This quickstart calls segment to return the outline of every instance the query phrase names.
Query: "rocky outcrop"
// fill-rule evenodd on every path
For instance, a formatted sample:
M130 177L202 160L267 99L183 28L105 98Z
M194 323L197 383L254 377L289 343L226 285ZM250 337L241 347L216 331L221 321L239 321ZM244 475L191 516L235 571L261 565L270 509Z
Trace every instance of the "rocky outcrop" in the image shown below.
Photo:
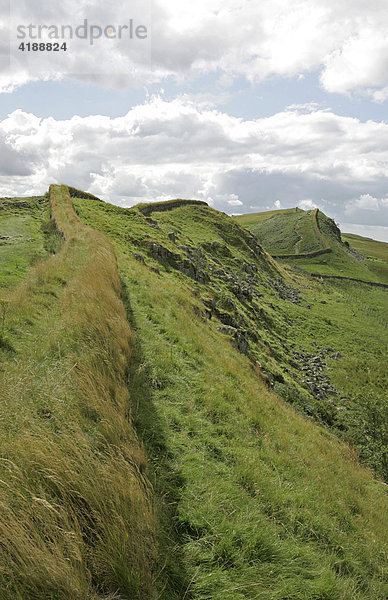
M150 240L145 240L144 245L149 249L151 253L153 258L159 262L164 263L168 263L174 266L178 263L180 259L179 255L172 252L163 246L157 243Z
M328 375L324 371L327 367L325 360L331 358L338 361L341 358L341 354L328 347L323 347L315 354L303 353L296 350L293 354L293 360L290 360L289 364L301 372L300 383L316 396L321 399L326 398L330 395L335 395L337 392L332 384Z
M301 305L302 301L299 290L298 290L290 285L286 284L285 281L279 278L280 279L272 279L270 283L271 283L272 287L277 291L280 298L288 301L294 304Z
M217 328L222 334L228 335L232 337L232 345L240 352L247 355L249 352L250 347L247 333L234 327L228 326L220 326Z

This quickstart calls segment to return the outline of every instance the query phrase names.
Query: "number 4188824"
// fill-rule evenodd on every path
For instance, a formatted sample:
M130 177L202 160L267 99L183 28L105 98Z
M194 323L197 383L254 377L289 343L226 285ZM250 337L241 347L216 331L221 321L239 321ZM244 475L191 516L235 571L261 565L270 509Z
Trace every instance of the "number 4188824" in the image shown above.
M45 42L37 43L38 42L30 43L31 42L26 43L22 42L19 46L19 50L24 51L56 51L54 52L63 51L67 51L67 46L66 42L62 43L63 44L57 43L43 43Z

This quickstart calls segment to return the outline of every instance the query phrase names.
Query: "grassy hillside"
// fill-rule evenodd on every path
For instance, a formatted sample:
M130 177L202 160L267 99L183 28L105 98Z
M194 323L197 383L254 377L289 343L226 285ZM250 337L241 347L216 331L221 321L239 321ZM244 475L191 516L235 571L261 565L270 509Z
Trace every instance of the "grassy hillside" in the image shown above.
M49 220L49 205L48 198L40 197L32 198L0 198L0 289L9 287L22 280L30 265L44 257L49 249L48 228L42 229L42 223Z
M374 272L378 277L381 282L388 283L388 243L381 242L368 238L353 234L347 234L342 234L342 240L363 256L370 271Z
M290 210L270 211L263 213L255 213L255 217L248 215L244 215L235 217L241 225L247 226L258 238L268 252L272 255L291 254L302 254L306 252L313 252L321 249L322 245L314 230L313 223L313 211L303 211L299 209L288 209Z
M370 298L353 297L349 282L328 283L310 279L277 265L234 220L203 205L182 205L144 215L139 208L124 209L83 199L74 199L75 209L82 220L110 237L116 250L129 321L136 334L135 352L131 366L130 391L135 407L135 423L150 460L147 473L155 492L161 570L156 584L160 598L229 599L353 599L385 598L386 528L381 525L387 511L385 487L358 463L356 451L339 440L334 432L358 443L363 459L384 473L384 407L377 401L387 381L381 358L386 338L382 326L386 306L384 290L370 289ZM370 414L361 407L366 393L372 397ZM374 441L369 433L372 422L379 423ZM360 346L368 348L368 355L360 354Z
M267 211L254 213L249 213L242 215L237 215L234 217L239 223L241 225L249 228L252 224L254 226L262 222L275 216L284 215L288 215L293 217L296 214L301 214L305 211L296 207L296 208Z
M50 186L50 198L31 199L19 210L11 200L10 219L17 218L19 239L32 238L36 251L30 255L11 242L0 266L1 287L0 374L0 600L245 600L384 600L387 595L387 488L378 478L386 476L387 404L382 400L387 383L384 365L387 313L386 290L364 286L362 295L352 281L319 281L274 260L260 247L257 238L230 218L200 203L176 201L127 209L114 207L67 186ZM11 237L9 222L4 220L0 233ZM18 253L25 261L16 267ZM377 474L360 465L359 458Z
M270 254L280 258L283 256L286 261L308 272L328 276L339 276L375 282L388 283L388 264L381 254L385 255L383 249L379 247L379 256L372 259L366 259L359 243L357 248L354 242L341 237L341 233L333 220L329 218L320 211L303 211L299 209L280 210L234 217L240 224L244 225L257 236L263 246ZM317 251L327 247L329 251L316 256L303 255ZM314 227L314 216L316 212L316 227ZM369 244L364 245L365 250Z
M56 243L57 253L35 264L19 285L1 289L2 319L0 337L1 416L0 421L0 599L5 600L76 600L112 598L118 589L128 598L152 598L154 521L149 484L144 477L145 458L129 417L131 405L127 387L127 379L133 338L120 297L121 290L114 252L108 240L101 234L84 226L74 214L67 188L52 185L50 198L53 218L57 226ZM36 208L34 202L29 215L13 217L21 236L35 234L43 258L43 234L35 224ZM52 231L52 222L43 223L43 229ZM15 254L19 257L20 247L14 244ZM15 262L11 257L8 269L14 268ZM14 280L21 279L19 267Z

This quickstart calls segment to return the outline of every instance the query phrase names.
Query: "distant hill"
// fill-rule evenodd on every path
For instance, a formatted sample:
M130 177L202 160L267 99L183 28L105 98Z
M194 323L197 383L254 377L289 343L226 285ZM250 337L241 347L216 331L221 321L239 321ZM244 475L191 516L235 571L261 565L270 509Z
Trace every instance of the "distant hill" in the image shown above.
M265 249L275 258L285 260L311 273L327 276L347 277L371 282L388 283L388 273L387 244L371 240L363 242L360 236L341 236L341 232L333 220L317 209L313 211L304 211L300 209L283 210L249 214L234 217L240 224L244 225L257 236ZM367 258L364 252L371 248L373 258Z
M252 215L243 215L235 217L240 224L244 225L257 236L267 251L272 255L297 255L321 250L323 246L321 241L315 233L313 219L314 215L314 211L304 211L300 209L290 209L286 210L269 211L262 213L255 213Z

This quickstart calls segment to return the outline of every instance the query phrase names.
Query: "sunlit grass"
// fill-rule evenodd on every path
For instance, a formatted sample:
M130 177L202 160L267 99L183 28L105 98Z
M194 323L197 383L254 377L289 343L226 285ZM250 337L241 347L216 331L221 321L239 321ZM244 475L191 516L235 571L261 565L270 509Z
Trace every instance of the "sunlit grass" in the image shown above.
M1 469L0 498L1 506L0 535L1 541L0 564L1 598L68 599L80 600L112 597L119 590L131 598L150 597L153 574L154 547L153 534L154 523L150 486L144 476L146 460L131 423L131 403L126 383L131 351L132 337L120 297L120 284L113 250L105 237L85 227L73 214L67 188L53 186L50 191L53 216L66 238L62 251L34 267L24 283L9 294L10 306L7 322L7 339L12 351L3 351L1 358Z
M149 455L157 509L161 598L228 599L250 598L277 599L383 599L385 595L386 534L381 522L387 512L384 486L358 464L357 453L330 432L298 414L267 389L248 358L236 352L226 337L217 330L217 323L206 319L193 289L206 298L216 293L215 287L197 284L167 266L159 265L159 274L149 268L156 265L141 245L145 235L174 250L167 237L168 231L177 231L180 244L197 244L219 238L210 213L206 220L197 220L197 212L188 208L153 214L161 229L153 231L137 213L103 205L96 210L91 202L74 201L80 217L110 235L117 251L129 318L137 335L131 373L131 390L136 425ZM352 339L352 308L341 304L341 291L313 281L307 297L332 298L330 306L316 305L313 309L282 303L264 291L263 308L271 302L272 331L266 330L260 321L256 328L275 348L278 331L309 347L309 327L319 341L339 347L345 334L324 321L323 314L335 321L349 318L346 341ZM222 217L231 250L239 256L250 256L228 231L227 217ZM143 252L145 265L133 258L132 251ZM259 275L265 280L272 268L266 266ZM267 362L275 367L275 359L267 355Z

